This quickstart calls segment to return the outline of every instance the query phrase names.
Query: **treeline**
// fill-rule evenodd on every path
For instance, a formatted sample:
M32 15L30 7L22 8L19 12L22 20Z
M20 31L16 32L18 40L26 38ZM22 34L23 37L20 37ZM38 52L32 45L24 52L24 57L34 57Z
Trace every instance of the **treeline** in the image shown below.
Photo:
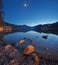
M35 31L40 32L46 32L50 33L50 32L54 33L58 33L58 22L50 24L39 25L35 26L34 29Z

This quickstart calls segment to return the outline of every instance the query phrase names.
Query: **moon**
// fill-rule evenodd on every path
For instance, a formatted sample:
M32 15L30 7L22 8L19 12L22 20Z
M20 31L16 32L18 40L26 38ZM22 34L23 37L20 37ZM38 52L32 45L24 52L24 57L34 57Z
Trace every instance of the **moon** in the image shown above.
M28 4L24 3L24 7L27 7L27 5Z

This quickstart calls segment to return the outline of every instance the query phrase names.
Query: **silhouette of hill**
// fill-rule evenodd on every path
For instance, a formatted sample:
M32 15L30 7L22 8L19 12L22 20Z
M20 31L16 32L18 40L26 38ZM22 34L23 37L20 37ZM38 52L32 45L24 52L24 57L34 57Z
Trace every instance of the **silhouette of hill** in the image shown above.
M25 25L17 25L5 22L4 21L6 27L7 26L11 26L14 32L15 31L20 31L24 32L29 31L33 28L32 27Z
M14 31L21 32L26 32L32 30L39 32L52 33L57 33L58 35L58 22L50 24L39 25L32 27L25 25L17 25L5 22L3 22L5 26L11 26L12 27L12 31L16 32ZM1 22L0 25L2 24Z
M35 26L34 25L34 30L38 32L43 32L52 33L50 32L54 33L58 33L58 22L50 24L39 25Z

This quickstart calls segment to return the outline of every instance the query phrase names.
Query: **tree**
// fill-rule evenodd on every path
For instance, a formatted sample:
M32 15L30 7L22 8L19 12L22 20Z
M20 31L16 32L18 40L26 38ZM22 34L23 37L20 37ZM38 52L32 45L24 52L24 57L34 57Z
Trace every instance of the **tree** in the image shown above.
M3 7L2 0L0 0L0 26L4 26L5 25L4 22L3 17L3 13L2 9Z

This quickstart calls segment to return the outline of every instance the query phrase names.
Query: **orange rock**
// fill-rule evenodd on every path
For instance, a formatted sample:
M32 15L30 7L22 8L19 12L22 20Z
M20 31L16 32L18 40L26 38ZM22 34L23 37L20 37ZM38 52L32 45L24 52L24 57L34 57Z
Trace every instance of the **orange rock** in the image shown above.
M34 53L34 47L32 45L28 45L24 50L24 52L23 53L27 55L32 53L33 51Z
M39 60L38 56L34 56L34 59L37 65L38 64L40 63L40 58Z
M20 39L19 44L23 44L25 41L26 40L21 40Z
M38 56L36 55L38 54L32 54L33 57L36 64L37 65L40 63L40 60Z
M9 63L9 65L11 65L15 63L14 59L13 61L12 59Z
M11 45L6 45L4 49L7 50L11 48Z

